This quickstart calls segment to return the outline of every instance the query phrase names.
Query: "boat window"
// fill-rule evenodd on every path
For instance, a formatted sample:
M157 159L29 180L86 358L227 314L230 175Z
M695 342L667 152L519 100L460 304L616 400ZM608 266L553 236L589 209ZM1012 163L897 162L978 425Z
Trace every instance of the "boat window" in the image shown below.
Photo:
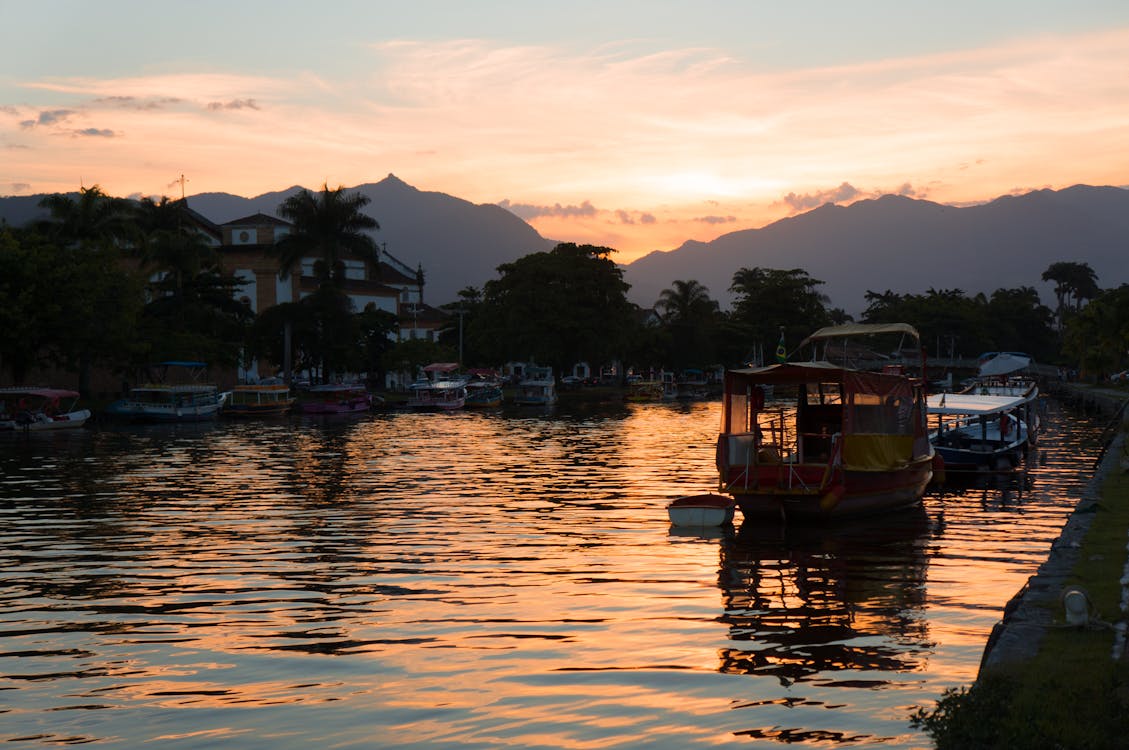
M840 383L836 382L830 382L826 383L809 383L806 387L806 403L810 405L830 405L843 403L842 391Z

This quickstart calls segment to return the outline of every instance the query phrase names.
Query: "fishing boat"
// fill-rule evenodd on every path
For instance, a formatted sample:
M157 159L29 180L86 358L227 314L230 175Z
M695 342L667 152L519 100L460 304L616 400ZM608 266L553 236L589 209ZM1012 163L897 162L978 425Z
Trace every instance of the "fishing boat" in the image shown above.
M408 407L419 410L455 410L465 406L467 395L466 380L455 375L460 366L456 363L432 363L423 368L424 376L409 386L410 394Z
M917 504L932 476L935 455L926 428L926 401L922 379L909 375L905 358L876 352L905 351L907 339L925 371L917 330L907 324L860 324L823 328L808 337L791 357L778 364L727 371L725 378L721 429L716 454L720 491L733 496L746 518L760 516L818 522L886 512ZM768 386L775 391L771 402L764 396ZM883 340L893 337L897 345L892 348Z
M681 497L667 504L668 515L672 525L680 527L704 527L719 526L732 523L736 505L735 501L730 497L714 494L697 495Z
M557 399L555 380L551 367L529 367L525 376L519 381L514 398L514 404L528 406L548 406L556 403Z
M165 361L150 367L150 371L156 375L154 381L130 389L127 397L111 404L106 411L111 415L128 418L137 421L160 422L192 422L212 420L218 416L228 394L220 391L215 384L200 382L207 368L206 363L189 361ZM188 382L172 382L177 377L184 378Z
M232 416L270 416L288 413L296 402L288 385L281 383L266 382L255 384L239 384L235 386L225 402L223 413Z
M466 394L465 405L469 408L487 408L501 406L503 399L503 386L499 376L494 370L473 370L469 372L470 378L466 383Z
M945 473L960 472L1011 471L1020 461L1029 443L1029 427L1023 416L1029 402L1024 395L994 395L974 393L941 393L928 396L929 436L936 452L943 460Z
M332 415L364 413L370 410L372 403L370 395L361 383L334 383L316 385L306 388L297 403L298 410L304 414L317 415Z
M35 432L82 427L92 414L88 409L76 407L80 394L71 390L42 387L22 388L0 388L0 432L13 431Z

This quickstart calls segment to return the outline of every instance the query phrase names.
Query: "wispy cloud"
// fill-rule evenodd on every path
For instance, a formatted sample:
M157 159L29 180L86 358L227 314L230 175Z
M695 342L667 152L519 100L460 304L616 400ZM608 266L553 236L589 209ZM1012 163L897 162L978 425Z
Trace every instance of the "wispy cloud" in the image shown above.
M260 108L254 99L249 98L245 99L237 99L224 102L208 102L207 109L212 111L225 110L235 110L246 109L259 110Z

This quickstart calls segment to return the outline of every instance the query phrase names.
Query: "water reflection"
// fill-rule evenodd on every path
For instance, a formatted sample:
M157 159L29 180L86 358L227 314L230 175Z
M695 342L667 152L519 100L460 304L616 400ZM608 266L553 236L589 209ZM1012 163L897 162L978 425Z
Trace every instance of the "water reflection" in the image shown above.
M848 673L912 671L921 668L922 654L928 649L927 624L922 615L928 559L923 541L930 533L930 521L921 507L890 517L833 529L773 528L744 523L735 539L721 546L722 573L720 581L729 636L736 646L722 650L719 670L726 673L768 675L790 685L820 676L824 685L881 688L884 679L859 679Z
M885 521L818 533L759 524L696 532L669 527L664 505L674 496L711 491L718 406L708 404L587 405L544 413L379 414L343 420L296 419L174 426L122 426L0 442L0 738L44 745L98 742L121 746L270 747L659 747L864 743L911 749L928 744L907 723L908 710L973 677L986 637L1009 597L1036 568L1085 480L1094 429L1062 417L1027 474L994 484L931 491L921 509Z

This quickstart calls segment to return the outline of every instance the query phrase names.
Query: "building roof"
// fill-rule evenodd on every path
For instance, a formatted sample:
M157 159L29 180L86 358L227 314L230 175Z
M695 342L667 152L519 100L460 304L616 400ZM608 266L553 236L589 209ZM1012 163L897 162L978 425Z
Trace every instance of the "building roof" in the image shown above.
M230 221L220 225L224 227L237 226L260 226L264 225L283 226L291 226L291 223L277 217L271 216L260 212L243 218Z

